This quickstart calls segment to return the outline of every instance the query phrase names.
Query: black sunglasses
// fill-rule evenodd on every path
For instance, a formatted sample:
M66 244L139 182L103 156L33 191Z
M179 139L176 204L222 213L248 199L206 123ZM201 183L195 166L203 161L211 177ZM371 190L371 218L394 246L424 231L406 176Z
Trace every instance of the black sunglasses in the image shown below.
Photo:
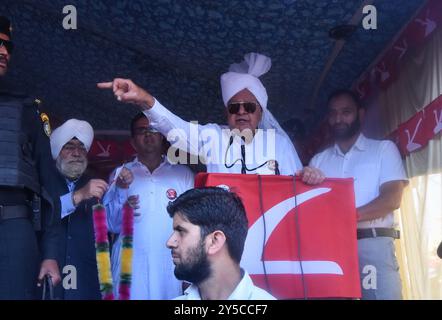
M248 113L253 113L255 112L257 108L257 104L254 102L235 102L228 104L228 112L231 114L236 114L239 112L241 104L242 105L243 105L244 110Z
M149 133L155 133L160 132L154 128L149 126L150 127L138 127L134 129L135 136L136 135L145 135Z
M0 47L4 46L10 55L11 53L12 55L12 53L14 46L12 41L3 39L0 39Z

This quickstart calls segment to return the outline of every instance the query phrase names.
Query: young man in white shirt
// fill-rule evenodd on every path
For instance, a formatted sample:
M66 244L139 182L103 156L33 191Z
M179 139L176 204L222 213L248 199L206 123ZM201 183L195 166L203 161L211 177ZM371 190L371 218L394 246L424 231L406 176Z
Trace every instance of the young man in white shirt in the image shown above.
M207 188L192 189L184 193L168 206L167 210L173 219L173 232L166 244L172 252L173 263L175 264L175 275L179 279L193 283L182 296L177 297L177 299L188 300L271 300L276 299L261 288L254 286L252 281L246 270L240 269L240 262L248 229L248 223L244 207L239 197L235 194L218 187L211 187Z
M170 260L170 253L164 246L172 225L172 220L168 215L166 209L169 202L188 189L193 188L194 175L187 166L170 164L165 156L168 145L163 135L151 127L147 118L143 113L139 113L132 120L131 124L132 144L137 153L137 157L132 162L126 163L117 180L116 192L109 192L105 198L105 202L108 206L108 222L109 230L114 233L120 233L122 221L122 207L127 200L134 208L133 257L132 262L132 281L130 295L131 300L158 299L171 299L182 292L182 282L176 279L173 273L174 266ZM119 283L119 279L121 260L120 252L122 240L119 236L113 247L112 256L112 270L114 283ZM114 291L117 295L117 285Z
M310 165L320 169L326 177L349 178L354 178L355 199L358 217L358 248L362 293L362 299L401 299L401 284L397 260L395 255L394 240L399 237L399 233L394 228L394 220L393 211L399 208L401 200L403 189L407 184L407 178L398 149L391 141L384 140L380 141L366 138L361 132L361 123L364 117L365 111L358 97L350 90L338 90L330 95L328 102L328 121L334 134L335 144L317 155L311 160Z

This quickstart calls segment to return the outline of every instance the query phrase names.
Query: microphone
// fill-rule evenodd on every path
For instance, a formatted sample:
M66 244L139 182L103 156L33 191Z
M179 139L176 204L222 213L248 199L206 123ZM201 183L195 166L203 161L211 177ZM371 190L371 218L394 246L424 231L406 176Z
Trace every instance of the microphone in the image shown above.
M242 160L241 163L242 165L241 170L241 174L246 174L247 168L246 169L245 156L245 137L243 136L240 138L242 139L241 150L241 156Z
M229 143L229 147L232 145L234 138L233 136L230 136Z
M280 175L279 164L277 160L275 160L275 175Z
M437 255L440 256L438 257L442 259L442 242L441 242L438 247L437 251Z

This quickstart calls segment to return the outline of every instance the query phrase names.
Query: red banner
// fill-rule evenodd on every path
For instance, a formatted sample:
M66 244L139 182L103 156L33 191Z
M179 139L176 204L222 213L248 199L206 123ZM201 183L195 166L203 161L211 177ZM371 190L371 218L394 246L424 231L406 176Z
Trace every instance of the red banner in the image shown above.
M438 0L429 0L420 10L417 14L389 46L385 52L378 58L376 63L371 69L367 70L352 87L360 94L361 99L366 99L374 92L376 92L376 88L386 89L398 78L401 68L403 57L409 52L421 47L423 44L442 22L442 1Z
M309 186L288 176L269 176L226 174L213 174L201 173L196 176L195 186L221 186L237 193L242 199L246 209L249 223L249 229L241 262L241 266L249 272L255 284L271 293L278 299L344 297L358 299L361 295L358 266L356 231L356 213L354 201L353 179L328 179L319 186Z
M429 141L442 131L442 96L439 97L407 121L401 124L397 130L393 132L390 136L397 143L402 156L408 155L411 153L419 150L427 145Z
M128 139L124 140L118 140L119 136L115 137L109 136L110 137L94 139L88 155L89 163L89 167L93 172L93 174L97 177L107 180L111 171L125 162L132 161L136 154Z
M122 159L118 144L116 141L110 140L100 140L94 139L94 140L89 153L89 157L90 161L95 161L118 160Z

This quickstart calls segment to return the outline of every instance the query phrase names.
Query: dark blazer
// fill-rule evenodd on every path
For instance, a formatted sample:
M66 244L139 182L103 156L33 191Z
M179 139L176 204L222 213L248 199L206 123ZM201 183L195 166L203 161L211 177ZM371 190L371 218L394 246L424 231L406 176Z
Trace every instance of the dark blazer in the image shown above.
M92 206L97 202L93 199L81 202L74 212L62 219L60 225L60 236L57 259L63 279L62 285L57 286L55 293L56 299L73 300L90 300L101 299L97 267L95 248L95 240L93 224ZM53 199L58 213L61 218L61 207L60 196L67 194L69 191L66 180L58 171L54 180ZM80 189L88 183L90 178L83 175L77 182L74 190ZM67 285L72 284L71 280L74 274L71 270L75 267L77 288L67 288Z

